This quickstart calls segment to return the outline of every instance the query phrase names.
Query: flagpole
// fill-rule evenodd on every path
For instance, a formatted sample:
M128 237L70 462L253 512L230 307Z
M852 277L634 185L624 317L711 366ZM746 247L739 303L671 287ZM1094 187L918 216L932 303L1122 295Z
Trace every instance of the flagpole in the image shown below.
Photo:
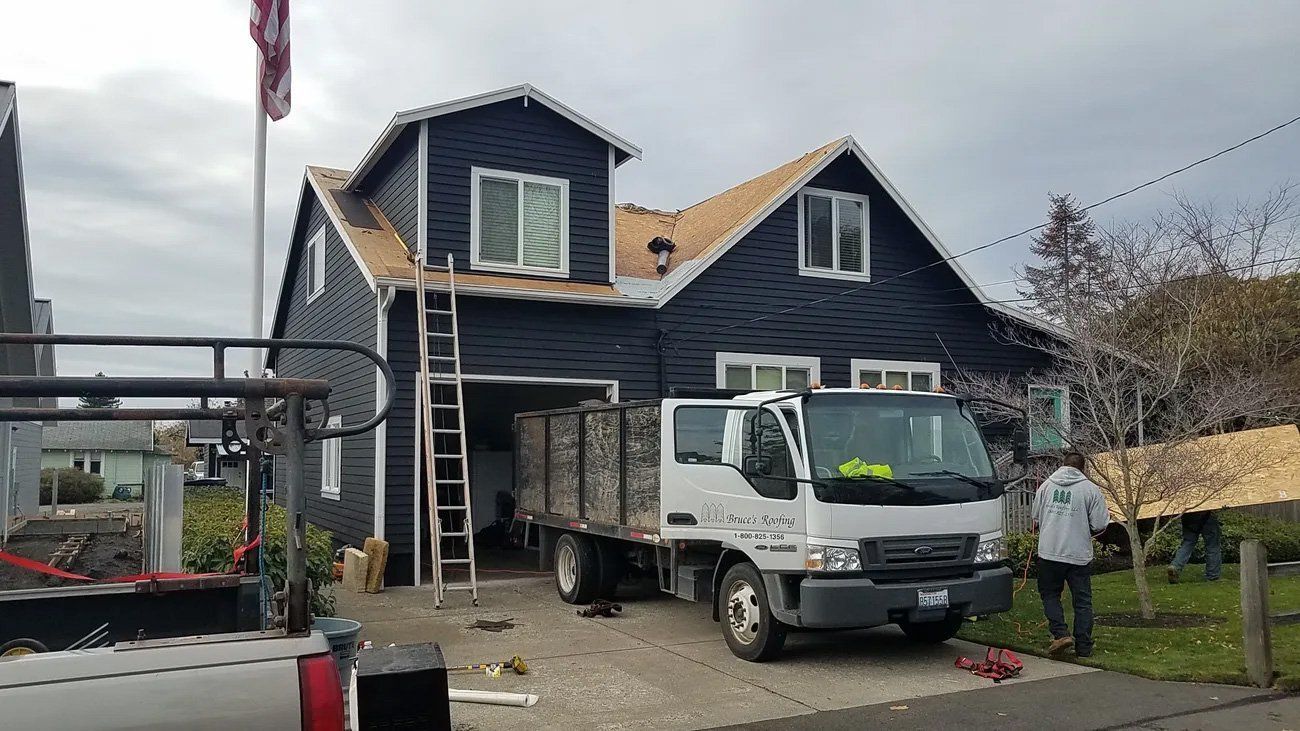
M261 64L261 53L259 49L255 53L255 104L253 185L252 198L253 219L251 337L262 338L263 327L265 244L265 198L266 178L265 171L267 120L261 96L262 75ZM246 545L263 533L261 524L263 492L261 462L261 452L250 441L246 449L245 515L247 528L245 536ZM254 347L251 351L251 359L248 374L250 378L260 378L263 372L262 350ZM245 572L252 573L260 564L261 547L257 546L246 553ZM264 607L261 612L264 629L266 612ZM259 595L265 590L259 581Z

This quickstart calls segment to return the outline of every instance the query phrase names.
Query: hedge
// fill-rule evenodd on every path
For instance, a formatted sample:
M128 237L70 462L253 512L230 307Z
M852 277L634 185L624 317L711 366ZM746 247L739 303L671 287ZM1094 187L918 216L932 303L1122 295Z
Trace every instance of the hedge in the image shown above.
M1037 556L1037 533L1011 533L1006 536L1008 557L1015 576L1019 577L1024 574L1026 561ZM1113 562L1116 552L1115 547L1100 543L1094 539L1093 543L1094 557L1094 573L1110 569L1100 569L1100 566L1106 566ZM1031 561L1028 571L1028 576L1036 576L1036 563Z
M225 572L231 570L234 549L243 542L241 528L244 518L244 496L241 491L219 488L190 488L185 493L182 547L182 561L185 570L191 572ZM311 610L315 616L334 616L332 537L329 532L309 524L307 530L307 575L312 585ZM285 545L286 513L279 505L270 504L266 512L266 529L263 553L266 572L276 590L282 590L285 582Z
M40 485L39 500L41 505L50 505L53 477L57 471L59 480L59 491L58 495L60 504L72 504L96 502L103 498L104 482L103 477L68 466L67 468L42 468L40 475Z

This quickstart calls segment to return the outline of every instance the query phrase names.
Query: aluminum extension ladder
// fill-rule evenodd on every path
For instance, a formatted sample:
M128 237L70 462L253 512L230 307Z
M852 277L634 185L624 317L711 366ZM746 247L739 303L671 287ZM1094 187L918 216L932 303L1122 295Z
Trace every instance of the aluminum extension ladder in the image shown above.
M449 591L465 590L471 592L472 602L477 607L478 596L465 419L459 347L454 262L449 253L446 267L427 265L422 251L416 257L417 305L420 357L420 388L417 393L424 458L423 475L426 490L436 608L441 608ZM425 271L446 273L447 287L445 291L426 291ZM447 581L447 571L468 575L467 580Z

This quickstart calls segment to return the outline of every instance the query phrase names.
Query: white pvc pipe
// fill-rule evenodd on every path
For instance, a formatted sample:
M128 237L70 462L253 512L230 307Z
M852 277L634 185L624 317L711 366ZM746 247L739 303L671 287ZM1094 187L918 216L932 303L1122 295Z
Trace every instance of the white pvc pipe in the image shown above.
M523 707L530 707L537 703L540 698L534 694L515 693L494 691L448 689L449 699L454 702L464 702Z

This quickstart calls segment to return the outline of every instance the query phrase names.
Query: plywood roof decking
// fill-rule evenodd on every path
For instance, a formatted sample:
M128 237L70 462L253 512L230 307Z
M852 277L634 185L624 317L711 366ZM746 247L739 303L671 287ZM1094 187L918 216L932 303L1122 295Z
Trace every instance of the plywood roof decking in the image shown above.
M767 206L786 194L792 184L820 163L847 139L840 138L741 184L676 213L660 211L622 204L616 210L617 275L657 280L657 256L646 249L648 242L656 236L668 237L677 245L669 260L669 273L684 263L707 256Z
M371 274L377 278L414 281L416 274L414 265L407 255L407 249L393 226L373 202L356 194L341 189L350 172L345 170L312 166L307 166L308 174L325 195L317 197L331 210L333 218L340 222L344 233ZM535 291L547 291L591 295L622 296L614 286L558 280L528 279L470 273L466 271L457 271L457 284ZM350 202L365 206L378 224L378 229L355 225L347 219L338 198L350 197L358 199ZM426 281L432 283L446 283L447 273L426 271Z
M1208 436L1195 440L1189 448L1210 451L1208 459L1229 464L1235 454L1244 453L1259 457L1264 466L1236 481L1234 485L1199 505L1200 497L1178 499L1177 497L1143 506L1139 513L1140 519L1177 515L1187 509L1206 510L1281 502L1300 499L1300 432L1293 424ZM1129 456L1140 464L1144 453L1158 454L1162 448L1159 444L1129 449ZM1104 473L1111 459L1110 454L1101 454L1095 460L1098 470ZM1117 515L1113 505L1110 512Z

